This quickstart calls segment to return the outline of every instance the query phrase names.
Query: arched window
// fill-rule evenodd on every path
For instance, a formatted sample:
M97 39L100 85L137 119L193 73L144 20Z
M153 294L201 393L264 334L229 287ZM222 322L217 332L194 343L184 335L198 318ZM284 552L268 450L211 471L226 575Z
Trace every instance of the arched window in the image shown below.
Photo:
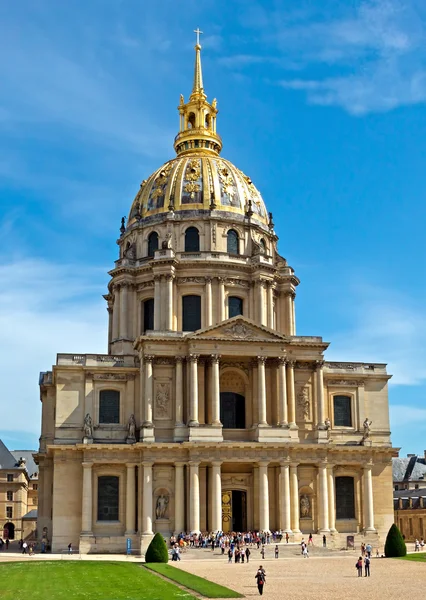
M143 329L142 334L149 330L154 330L154 300L155 299L151 298L146 300L142 303L142 315Z
M119 521L119 477L115 476L100 476L98 479L98 500L97 521Z
M243 301L242 299L238 297L230 296L228 299L228 314L229 318L235 317L235 316L244 314L243 313Z
M266 243L264 239L265 238L261 238L260 240L260 244L262 249L262 253L265 254L267 254L267 250Z
M210 129L211 123L211 118L210 114L206 114L205 119L205 127L208 129Z
M188 129L195 128L195 114L193 113L189 113L188 118Z
M335 477L336 503L336 519L355 519L355 505L354 482L354 478L347 476Z
M232 392L220 392L220 418L224 429L245 429L245 398L240 394Z
M196 295L190 295L182 297L182 331L195 331L201 328L201 297Z
M239 254L239 238L238 233L234 230L232 229L228 231L227 236L227 252L231 254Z
M159 243L158 233L154 231L149 234L148 239L148 252L147 256L150 257L154 257L154 254L157 249L158 251Z
M199 235L199 230L195 227L189 227L185 233L185 252L197 252L200 250Z
M101 390L99 398L99 423L103 423L112 424L120 422L120 392L116 390Z
M336 395L333 397L334 413L334 427L352 427L351 397L344 395Z

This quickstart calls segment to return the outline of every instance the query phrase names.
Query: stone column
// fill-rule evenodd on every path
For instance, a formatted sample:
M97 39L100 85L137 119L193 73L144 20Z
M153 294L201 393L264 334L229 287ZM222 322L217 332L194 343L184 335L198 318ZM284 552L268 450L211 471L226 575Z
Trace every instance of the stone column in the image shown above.
M108 354L111 354L111 344L113 337L113 306L109 305L107 309L108 313Z
M136 464L127 463L126 466L127 470L126 487L126 528L125 535L131 535L135 533L136 502L136 497L135 495L136 491L135 468Z
M375 531L374 522L374 515L373 494L372 471L372 466L373 465L369 464L364 467L363 488L364 486L364 527L365 531Z
M271 282L267 282L267 296L268 318L268 327L272 329L274 328L274 316L273 289L273 283Z
M154 278L154 330L160 330L161 316L161 276L157 274Z
M335 500L335 491L334 480L333 465L327 465L328 494L328 502L329 522L330 532L336 532L336 523Z
M269 531L269 496L268 473L268 461L262 461L258 463L259 467L259 527L261 531Z
M89 462L82 462L83 470L82 500L82 534L88 535L92 534L92 517L93 503L92 480L92 471L93 463Z
M142 463L143 467L143 499L142 522L142 534L149 535L153 533L152 525L153 521L153 501L152 497L153 491L153 463L148 461Z
M258 307L258 319L260 324L266 326L266 307L264 299L264 294L263 290L266 282L262 280L258 280L258 301L257 299Z
M206 327L213 326L212 305L212 277L205 277L205 285L206 307Z
M200 532L200 504L199 481L199 462L192 461L189 462L190 470L190 516L189 514L190 522L189 524L191 533L195 532L198 533Z
M173 291L174 279L173 275L169 274L166 277L166 312L165 329L169 331L173 330Z
M294 335L293 318L293 305L295 294L291 291L284 291L284 308L285 306L284 313L285 311L284 318L284 333L287 335Z
M198 363L199 355L192 354L189 355L190 373L190 400L189 404L190 408L189 421L189 426L199 426L198 415Z
M216 425L221 426L220 415L220 382L219 365L220 355L211 355L211 395L212 407L211 411L212 419L212 425Z
M287 359L284 357L279 357L278 360L279 364L278 368L279 372L278 408L279 422L281 427L287 427L288 425L287 395L286 369Z
M284 532L291 533L291 506L290 483L290 472L289 474L290 467L288 461L280 462L281 490L281 503L282 525Z
M218 321L219 323L225 320L225 291L224 282L225 282L224 278L220 277L218 277Z
M128 286L125 282L121 285L120 298L120 338L127 339L128 337Z
M296 362L297 361L291 360L287 362L287 385L288 407L288 415L289 425L291 429L297 429L296 420L296 404L295 393L294 374L294 370Z
M317 421L318 419L317 428L320 429L325 429L324 418L324 390L323 373L324 361L316 361L316 389Z
M183 426L183 357L179 356L176 356L175 379L175 426Z
M221 461L212 461L212 486L211 495L212 517L212 522L211 529L215 532L222 531L222 497L221 474Z
M290 484L291 506L291 528L294 533L300 533L299 523L300 519L299 512L299 494L298 473L297 468L299 463L290 463Z
M260 356L257 357L258 371L258 406L259 412L258 416L259 420L259 425L267 425L266 402L266 388L265 367L266 357Z
M185 531L185 516L184 487L184 462L176 462L175 465L175 529L174 527L175 535Z
M114 289L114 301L113 306L112 329L112 341L119 339L119 330L120 308L120 286L115 284Z
M152 427L153 405L153 364L154 356L148 355L144 355L145 373L145 389L144 408L145 406L144 415L144 420L143 427Z
M323 534L329 532L329 509L327 471L327 463L321 463L318 467L319 483L319 533Z

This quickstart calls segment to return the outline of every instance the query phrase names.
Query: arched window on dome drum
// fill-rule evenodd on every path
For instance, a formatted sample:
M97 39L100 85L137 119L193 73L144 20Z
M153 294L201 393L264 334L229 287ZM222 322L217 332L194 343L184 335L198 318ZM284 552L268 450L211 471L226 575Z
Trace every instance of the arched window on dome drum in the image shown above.
M99 423L110 424L118 424L120 421L120 392L116 390L101 390L99 397Z
M334 427L352 427L351 397L346 395L335 395L333 398L334 420Z
M235 230L231 229L230 229L227 234L227 252L231 254L239 254L239 238L238 234Z
M198 252L200 249L199 232L196 227L189 227L185 233L185 252Z
M266 243L264 239L265 238L261 238L260 240L260 244L262 249L262 252L265 254L267 254L267 250Z
M346 476L335 477L336 503L336 519L355 519L355 496L354 477Z
M151 298L146 300L142 303L142 317L143 329L142 334L149 330L154 330L154 300L155 299Z
M243 301L242 299L238 297L230 296L228 299L228 318L231 318L239 315L243 315Z
M196 128L195 127L195 114L193 113L189 113L188 118L188 129Z
M150 257L154 257L154 254L157 249L158 251L159 243L158 233L154 231L149 234L148 239L148 252L147 256Z
M182 331L195 331L201 328L201 296L195 295L187 295L182 298Z
M220 419L224 429L245 429L245 398L240 394L232 392L220 392Z
M97 521L119 521L119 477L115 476L100 476L98 479L98 491L97 514Z

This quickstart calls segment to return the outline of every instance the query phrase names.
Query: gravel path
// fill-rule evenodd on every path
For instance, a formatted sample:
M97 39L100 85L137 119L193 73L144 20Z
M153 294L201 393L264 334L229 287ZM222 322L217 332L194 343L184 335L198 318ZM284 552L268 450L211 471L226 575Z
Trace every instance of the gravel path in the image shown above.
M254 577L257 567L262 564L268 574L263 597L270 600L281 600L285 598L293 600L401 600L401 598L417 598L422 595L426 580L426 569L424 563L419 563L390 559L373 558L371 562L371 578L358 578L355 563L357 558L355 554L330 557L317 557L294 559L267 559L261 563L254 560L247 564L227 564L227 561L207 560L186 560L185 556L181 562L173 565L231 588L243 594L248 598L259 597Z

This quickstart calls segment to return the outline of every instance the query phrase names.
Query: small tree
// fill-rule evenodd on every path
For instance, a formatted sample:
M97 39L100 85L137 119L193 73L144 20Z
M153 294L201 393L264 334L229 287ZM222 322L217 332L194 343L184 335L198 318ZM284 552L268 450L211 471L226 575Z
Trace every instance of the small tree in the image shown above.
M160 533L156 533L154 537L151 541L147 549L145 556L145 563L168 563L168 551L163 537Z
M392 524L387 535L385 546L385 557L401 557L406 555L407 551L405 542L398 527L394 524Z

